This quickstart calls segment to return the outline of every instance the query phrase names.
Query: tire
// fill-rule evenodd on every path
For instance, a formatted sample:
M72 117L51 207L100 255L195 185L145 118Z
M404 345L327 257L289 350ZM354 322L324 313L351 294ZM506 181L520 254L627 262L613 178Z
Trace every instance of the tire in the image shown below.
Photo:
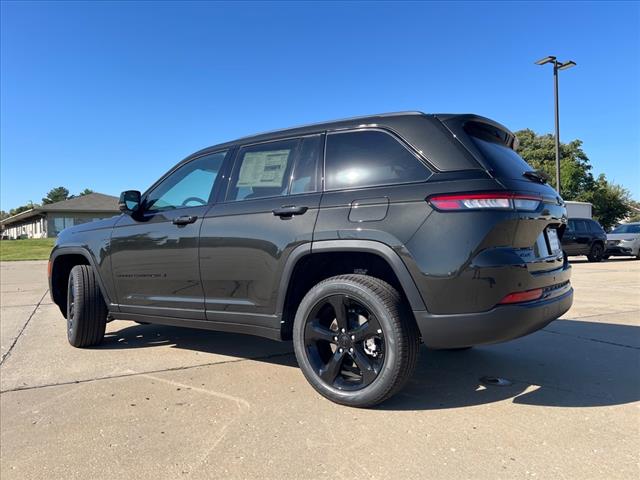
M298 308L294 322L293 339L295 354L299 365L306 379L316 391L333 402L354 407L371 407L391 397L403 387L414 371L418 358L420 343L419 331L409 309L404 304L400 295L390 284L373 277L355 274L332 277L317 284L305 295Z
M77 265L72 268L69 276L67 298L67 335L69 343L76 348L88 347L100 344L104 337L108 312L107 308L96 279L95 273L92 267L87 265Z
M604 260L608 260L610 257L611 256L607 254L603 254L605 255L602 255L602 259Z
M603 259L604 250L603 246L599 243L594 243L591 248L590 252L587 256L589 262L599 262Z

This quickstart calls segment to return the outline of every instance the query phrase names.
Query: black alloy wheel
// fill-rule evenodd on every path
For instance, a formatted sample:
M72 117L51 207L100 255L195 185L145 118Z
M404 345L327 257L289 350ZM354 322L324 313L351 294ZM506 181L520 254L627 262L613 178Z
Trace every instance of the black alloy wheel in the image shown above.
M335 294L322 299L315 305L307 318L304 336L308 358L316 374L326 383L336 388L347 390L357 390L367 386L373 382L381 371L384 361L385 342L382 328L375 315L355 299L345 295Z
M304 375L314 389L327 398L337 403L355 407L369 407L377 404L397 393L411 376L417 362L420 344L420 334L411 311L395 288L383 280L366 275L348 274L329 278L320 282L309 290L300 303L293 326L293 340L296 358Z

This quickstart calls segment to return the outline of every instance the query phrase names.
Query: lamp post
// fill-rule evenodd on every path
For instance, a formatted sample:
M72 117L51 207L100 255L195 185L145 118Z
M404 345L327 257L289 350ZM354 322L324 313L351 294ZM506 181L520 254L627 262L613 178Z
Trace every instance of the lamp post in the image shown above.
M556 161L556 185L558 193L560 194L560 150L559 127L559 105L558 82L558 71L567 69L577 65L574 61L559 62L555 56L547 56L535 62L538 65L543 65L549 63L553 63L554 87L555 117L555 139Z

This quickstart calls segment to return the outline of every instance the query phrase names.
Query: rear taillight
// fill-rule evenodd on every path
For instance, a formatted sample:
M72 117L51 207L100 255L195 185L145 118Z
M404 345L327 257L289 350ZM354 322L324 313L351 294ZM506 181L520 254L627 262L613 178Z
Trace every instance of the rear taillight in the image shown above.
M512 293L504 297L498 304L509 304L518 303L536 300L540 298L543 293L543 289L540 288L526 291Z
M443 211L482 210L510 210L535 211L539 206L541 202L541 198L533 196L523 195L512 193L483 193L479 194L468 194L438 195L428 198L428 202L437 209Z

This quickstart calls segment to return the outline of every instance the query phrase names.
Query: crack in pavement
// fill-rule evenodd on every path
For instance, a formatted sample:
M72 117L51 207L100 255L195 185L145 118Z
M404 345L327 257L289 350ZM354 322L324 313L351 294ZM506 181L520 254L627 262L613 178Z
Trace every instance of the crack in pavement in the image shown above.
M0 360L0 367L4 362L9 356L15 346L25 330L27 326L38 309L49 291L47 288L42 296L36 305L26 321L20 330L18 334L9 347L9 348Z
M62 382L38 385L17 387L4 390L0 390L0 394L21 391L33 390L42 388L81 384L97 381L123 378L160 373L187 370L195 368L220 365L235 363L254 360L266 360L279 357L283 357L293 355L293 352L287 352L285 353L279 353L265 356L235 359L231 360L204 363L202 364L173 367L162 369L151 370L140 372L129 372L120 374L104 376L78 380L73 380Z
M87 379L75 380L31 386L21 386L4 390L0 390L0 394L52 387L90 383L95 381L115 379L169 372L180 371L203 367L243 362L251 360L263 360L294 355L293 351L270 355L204 363L200 364L174 367L137 372L132 371L120 374L95 377ZM640 347L612 342L608 341L545 329L541 330L552 334L576 338L580 340L605 344L615 347L628 348L640 351ZM7 359L33 317L43 301L49 290L47 289L44 293L11 345L0 361L0 366ZM539 384L521 379L511 378L514 383L533 385L545 388L549 388L563 392L590 396L594 398L602 398L596 395L570 390L554 385ZM470 374L475 374L471 371L454 369L442 369L447 371ZM638 311L632 310L630 311L616 312L608 315L622 314ZM591 316L600 316L604 314L596 314Z

